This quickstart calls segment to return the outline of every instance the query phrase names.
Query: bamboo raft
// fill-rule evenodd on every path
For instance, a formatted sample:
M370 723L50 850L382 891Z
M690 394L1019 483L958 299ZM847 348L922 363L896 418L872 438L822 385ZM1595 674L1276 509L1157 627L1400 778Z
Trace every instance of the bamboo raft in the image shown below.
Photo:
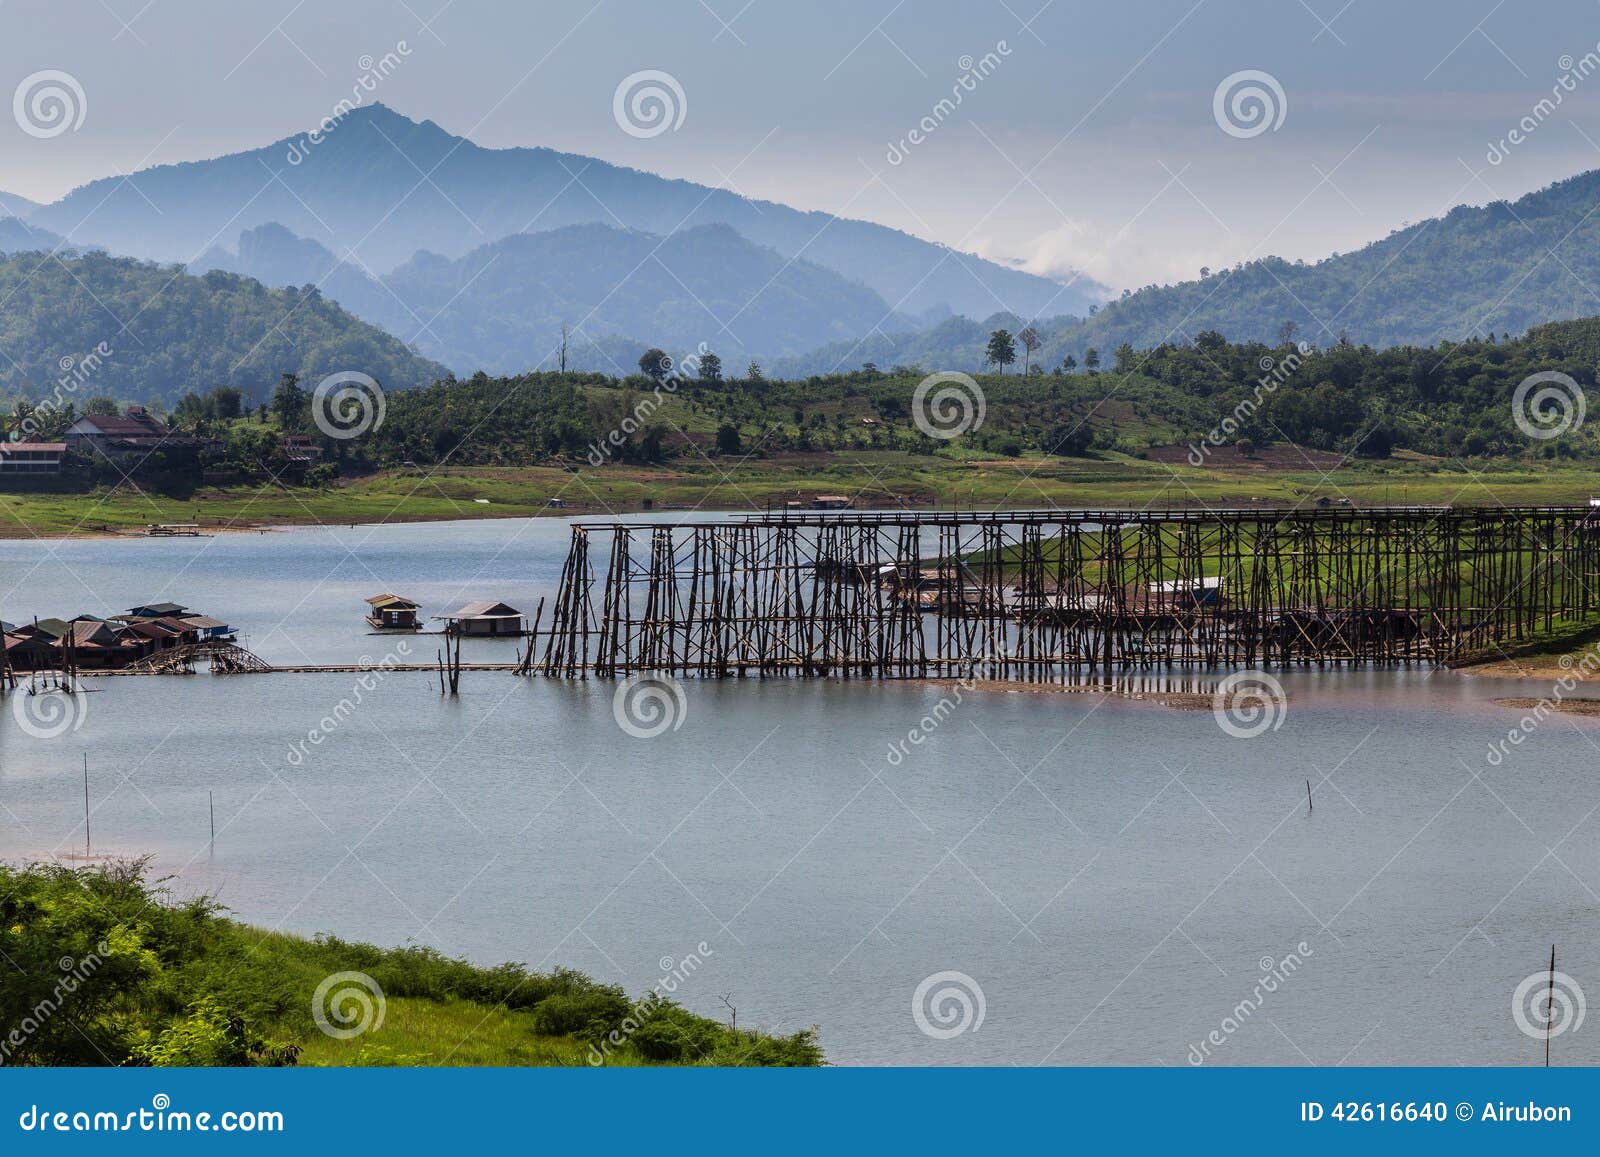
M576 524L540 657L530 647L528 669L552 677L620 676L646 670L702 676L962 677L1065 682L1098 671L1340 664L1433 664L1519 643L1538 631L1599 611L1600 512L1587 507L1495 508L1404 507L1359 509L1103 511L781 512L716 523Z

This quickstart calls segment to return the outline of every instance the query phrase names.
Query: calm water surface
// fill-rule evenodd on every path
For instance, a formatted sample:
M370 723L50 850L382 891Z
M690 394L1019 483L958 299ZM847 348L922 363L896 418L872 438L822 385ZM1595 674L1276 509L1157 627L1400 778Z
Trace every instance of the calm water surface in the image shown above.
M211 892L252 923L392 943L414 940L481 961L574 966L639 992L703 942L707 961L680 992L687 1006L714 1016L729 993L743 1021L788 1030L816 1023L836 1064L1186 1064L1213 1029L1210 1064L1521 1064L1543 1058L1512 1017L1512 992L1558 948L1558 966L1600 997L1600 725L1553 717L1496 767L1485 753L1519 718L1488 699L1548 690L1424 672L1291 673L1283 726L1250 741L1228 737L1211 715L1089 695L971 693L902 760L888 754L949 691L929 686L751 680L689 684L683 726L653 740L632 739L613 720L611 685L467 673L459 700L442 700L430 675L398 672L359 692L352 674L92 680L81 729L55 739L36 739L0 710L0 857L25 860L82 848L82 754L91 759L95 851L151 855L181 893ZM195 541L0 542L0 617L117 612L135 603L169 598L235 623L245 644L277 664L380 658L397 640L367 635L361 598L388 589L420 600L430 615L472 598L500 598L528 611L555 587L568 538L565 522L538 520L301 530ZM967 974L983 990L982 1026L947 1040L924 1034L911 1013L918 982L944 970ZM1600 1064L1600 1024L1556 1039L1560 1062ZM296 766L289 754L343 698L360 705ZM469 642L466 658L512 661L517 643ZM1293 974L1260 992L1261 972L1296 953ZM219 838L207 849L207 791L215 793ZM437 640L415 638L412 659L431 659Z

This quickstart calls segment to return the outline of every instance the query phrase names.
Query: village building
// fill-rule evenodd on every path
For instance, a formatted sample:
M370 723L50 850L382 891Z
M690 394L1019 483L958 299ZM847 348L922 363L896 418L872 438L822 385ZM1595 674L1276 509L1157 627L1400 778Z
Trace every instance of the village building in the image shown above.
M124 614L115 617L122 620L153 619L169 616L182 615L189 613L189 608L173 602L160 602L129 608Z
M364 599L371 609L365 616L367 622L376 630L419 630L421 625L418 619L420 604L392 593L384 593Z
M17 475L46 475L59 473L67 446L65 442L40 443L20 442L0 442L0 476Z
M308 467L321 461L324 453L323 447L307 435L291 434L283 438L282 447L285 455L291 466Z
M208 616L189 614L178 616L180 621L194 628L200 641L227 641L233 639L234 631L229 624Z
M435 617L445 621L447 633L466 636L489 637L516 637L524 634L524 617L521 612L502 602L479 601L470 603L451 613Z
M65 444L71 449L99 458L119 458L147 454L172 440L175 436L168 426L151 415L142 406L129 406L125 415L86 415L77 419L64 433Z

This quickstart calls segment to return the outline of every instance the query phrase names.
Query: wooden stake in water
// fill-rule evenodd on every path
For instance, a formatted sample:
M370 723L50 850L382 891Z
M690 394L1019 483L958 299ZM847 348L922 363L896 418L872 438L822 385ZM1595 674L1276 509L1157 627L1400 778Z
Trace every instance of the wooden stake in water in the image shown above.
M92 855L91 846L89 790L89 777L86 751L83 756L84 782L85 830L85 855L87 859Z
M210 843L214 847L215 832L214 795L212 791L208 790L208 800L210 815Z
M1309 779L1307 779L1306 782L1308 806L1308 815L1314 810L1312 799L1312 791Z
M1550 1066L1550 1051L1551 1033L1555 1010L1553 993L1555 970L1555 947L1553 943L1551 953L1547 994L1547 1010L1545 1061L1545 1068Z

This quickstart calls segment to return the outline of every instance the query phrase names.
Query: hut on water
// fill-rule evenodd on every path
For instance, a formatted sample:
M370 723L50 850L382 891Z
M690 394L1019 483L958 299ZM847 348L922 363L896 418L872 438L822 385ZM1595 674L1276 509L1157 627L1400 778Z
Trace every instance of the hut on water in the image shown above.
M383 593L363 600L372 608L366 616L366 621L377 630L397 630L414 631L419 630L421 625L418 619L420 604L392 593Z
M516 637L524 634L524 616L521 612L502 602L479 601L470 603L451 613L435 617L445 621L447 633L468 636L503 637Z

